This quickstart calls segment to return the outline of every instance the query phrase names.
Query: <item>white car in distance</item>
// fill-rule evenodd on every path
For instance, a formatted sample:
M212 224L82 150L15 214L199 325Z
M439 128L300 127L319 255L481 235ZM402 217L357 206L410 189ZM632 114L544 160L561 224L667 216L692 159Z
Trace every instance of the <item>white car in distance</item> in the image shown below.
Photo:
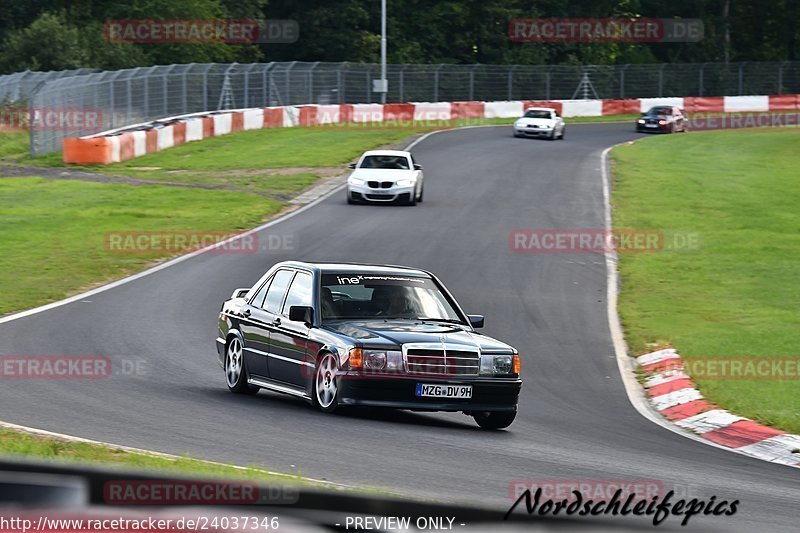
M346 191L348 204L361 203L361 202L378 203L400 202L411 206L423 201L424 183L424 178L422 166L415 163L410 152L393 150L374 150L365 152L360 158L358 162L348 165L353 171L348 178Z
M541 108L537 107L527 109L522 117L516 120L513 126L513 132L515 137L543 137L550 140L556 139L564 139L565 131L566 126L564 120L556 110L551 108Z

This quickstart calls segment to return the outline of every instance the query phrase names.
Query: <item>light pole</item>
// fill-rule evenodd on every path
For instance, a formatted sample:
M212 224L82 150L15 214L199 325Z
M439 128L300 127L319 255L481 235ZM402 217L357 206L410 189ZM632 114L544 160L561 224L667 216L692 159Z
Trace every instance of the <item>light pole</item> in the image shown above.
M384 105L386 102L386 97L388 88L386 74L387 76L387 67L386 62L387 48L386 25L386 0L381 0L381 88L381 101Z

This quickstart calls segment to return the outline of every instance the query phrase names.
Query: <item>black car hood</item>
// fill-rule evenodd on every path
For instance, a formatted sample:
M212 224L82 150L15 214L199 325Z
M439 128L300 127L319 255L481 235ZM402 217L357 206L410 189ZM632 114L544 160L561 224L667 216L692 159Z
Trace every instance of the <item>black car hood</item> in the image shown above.
M403 344L410 343L440 343L444 341L449 345L463 345L465 349L479 347L482 352L499 352L510 353L514 351L511 346L490 337L469 330L465 327L446 323L420 322L408 320L376 320L352 320L325 324L325 328L350 338L366 347L398 347Z

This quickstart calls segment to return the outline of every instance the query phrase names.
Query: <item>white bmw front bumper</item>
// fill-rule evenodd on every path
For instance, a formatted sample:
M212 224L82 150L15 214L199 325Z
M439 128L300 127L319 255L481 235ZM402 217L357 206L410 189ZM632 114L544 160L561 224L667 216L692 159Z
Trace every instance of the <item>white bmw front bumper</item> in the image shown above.
M403 199L410 199L414 193L415 189L415 185L405 186L399 186L395 183L389 188L384 188L380 187L376 188L371 187L366 183L361 185L348 182L348 195L354 200L358 200L376 202L391 202Z

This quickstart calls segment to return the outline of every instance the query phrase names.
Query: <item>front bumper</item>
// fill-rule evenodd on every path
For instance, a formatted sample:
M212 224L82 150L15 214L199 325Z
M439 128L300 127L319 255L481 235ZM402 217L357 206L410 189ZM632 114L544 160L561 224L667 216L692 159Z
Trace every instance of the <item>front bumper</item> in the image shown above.
M515 126L514 131L515 135L521 135L535 137L548 137L552 135L554 131L554 128L538 128L524 127L520 128Z
M637 132L663 133L667 133L671 131L671 124L665 124L664 125L658 124L642 124L638 123L636 128Z
M366 185L355 185L347 183L348 193L352 199L357 200L375 202L393 202L399 200L410 200L414 192L415 186L410 186L402 187L395 185L388 189L378 188L377 189L371 188Z
M338 388L340 396L339 403L344 405L384 407L422 411L450 411L454 412L467 411L516 411L522 382L519 378L462 377L434 378L430 376L372 377L361 374L344 373L339 376ZM428 383L458 385L472 385L472 398L468 399L417 397L415 394L417 383Z

